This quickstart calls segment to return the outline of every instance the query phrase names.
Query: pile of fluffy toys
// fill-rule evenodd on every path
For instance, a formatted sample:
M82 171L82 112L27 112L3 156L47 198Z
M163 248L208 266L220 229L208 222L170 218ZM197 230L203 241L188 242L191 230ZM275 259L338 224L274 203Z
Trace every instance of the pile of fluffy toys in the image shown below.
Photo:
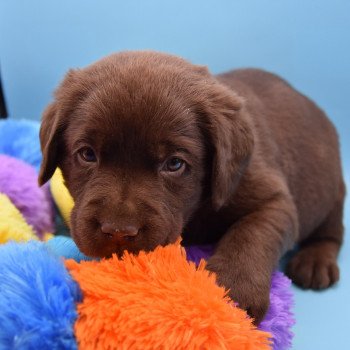
M57 172L49 184L39 189L37 183L37 173L41 160L38 135L39 122L7 120L0 122L0 349L143 349L251 349L290 349L293 335L291 329L294 322L292 312L292 296L289 280L280 272L274 272L270 297L270 308L265 318L257 328L247 314L228 298L224 289L215 284L215 275L210 275L205 269L205 258L209 257L213 247L181 247L180 243L158 248L150 253L141 252L136 256L127 253L120 259L115 257L98 261L90 259L81 254L70 237L58 235L69 230L69 213L74 203L63 183L61 175Z

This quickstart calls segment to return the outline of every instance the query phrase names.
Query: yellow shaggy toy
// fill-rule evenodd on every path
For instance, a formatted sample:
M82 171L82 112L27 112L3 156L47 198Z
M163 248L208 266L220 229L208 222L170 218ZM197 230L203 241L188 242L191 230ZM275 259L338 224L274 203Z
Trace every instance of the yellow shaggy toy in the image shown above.
M51 193L58 208L65 222L69 227L70 219L70 214L73 208L74 204L73 200L67 188L64 184L63 177L61 171L58 167L51 179L50 184Z
M36 240L38 239L34 232L32 226L28 225L22 215L6 195L0 193L0 244L6 243L7 241L12 240L19 242L22 241L27 241L31 239Z

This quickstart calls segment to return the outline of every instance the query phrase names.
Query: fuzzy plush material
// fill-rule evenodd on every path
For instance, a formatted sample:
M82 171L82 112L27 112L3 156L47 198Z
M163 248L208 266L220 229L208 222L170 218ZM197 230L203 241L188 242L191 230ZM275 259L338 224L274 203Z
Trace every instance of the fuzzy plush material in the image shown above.
M50 182L50 187L51 193L56 205L60 212L66 224L69 226L70 218L70 214L73 208L74 204L73 198L71 196L67 188L64 184L64 182L61 170L57 168Z
M121 261L115 256L107 260L77 262L73 260L67 260L66 265L74 278L79 284L84 296L82 303L77 306L79 316L75 325L75 331L79 347L84 350L115 349L210 349L261 350L270 349L269 334L255 328L245 312L237 307L229 299L224 289L215 284L215 275L210 275L201 262L197 269L194 263L188 263L184 249L177 244L157 248L151 253L140 252L137 256L125 253Z
M62 261L50 254L43 243L33 241L25 244L10 243L0 246L0 349L29 350L68 350L77 348L73 330L73 325L77 316L75 304L82 299L78 286L72 279L62 263Z
M67 265L76 281L78 281L84 295L83 301L78 307L79 317L74 327L80 349L111 349L116 348L139 349L154 349L160 344L172 349L270 349L269 339L274 350L289 349L293 333L287 328L292 326L290 281L281 273L275 273L272 282L270 310L257 331L245 313L228 300L223 289L216 285L214 276L209 276L201 259L211 252L211 247L187 247L188 257L200 264L196 269L196 264L187 262L185 250L178 245L164 246L151 253L143 252L136 256L126 253L121 261L116 258L100 261L83 261L79 264L73 260L67 260ZM57 252L65 253L73 257L85 258L77 249L72 240L66 237L55 237L47 243L7 244L0 247L0 343L0 348L27 349L76 349L73 332L66 329L75 320L74 301L80 300L78 290L64 270ZM41 336L32 335L37 327ZM48 324L40 325L47 320Z
M39 135L40 123L36 121L7 119L5 120L0 120L0 154L5 154L20 159L34 167L38 173L42 158L40 147Z
M37 239L33 229L25 220L22 215L6 195L0 193L0 244L6 243L10 240L18 241L27 241L31 239Z
M265 318L258 328L262 330L267 331L272 334L272 344L274 350L282 350L289 349L292 344L293 334L291 328L295 322L293 316L292 310L293 304L293 298L290 286L291 282L283 273L276 271L273 275L270 296L270 308ZM85 260L91 260L80 252L72 239L67 237L61 237L57 236L47 243L53 253L78 261ZM187 259L198 265L202 259L207 259L213 252L213 246L196 246L186 247L186 251Z
M291 309L294 304L293 294L291 288L291 280L285 276L282 272L278 271L273 273L270 294L270 307L264 319L259 325L259 329L269 332L273 335L273 350L279 350L291 348L294 335L291 329L295 322L295 320Z
M193 262L197 265L199 265L199 264L202 259L207 260L214 252L214 246L212 245L204 245L200 246L191 246L184 248L186 249L187 259Z
M272 334L273 349L276 350L289 349L292 345L292 340L294 335L291 329L295 322L292 310L294 304L293 295L291 289L291 281L281 272L275 271L272 277L270 295L270 307L264 319L260 324L258 328ZM206 245L204 246L196 246L186 247L187 259L194 262L198 265L201 259L208 259L213 254L214 248L210 245Z
M47 187L41 188L38 186L37 179L37 174L34 168L19 159L4 155L0 155L0 192L6 194L21 213L29 225L31 225L38 236L42 238L45 233L49 232L53 232L53 214L52 203L49 198L48 189Z
M78 262L83 260L88 261L95 259L88 257L81 253L76 245L72 239L72 238L64 236L56 236L46 242L47 246L53 254L59 257L63 257L66 259L73 259Z

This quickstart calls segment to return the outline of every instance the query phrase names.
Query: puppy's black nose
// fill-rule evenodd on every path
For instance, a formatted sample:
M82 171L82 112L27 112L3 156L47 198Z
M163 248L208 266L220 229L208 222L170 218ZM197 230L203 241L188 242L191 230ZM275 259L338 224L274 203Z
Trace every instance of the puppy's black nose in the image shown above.
M137 227L131 225L125 226L121 226L121 227L112 223L106 222L101 225L101 230L107 237L112 239L116 241L120 241L132 239L134 237L138 234L139 230Z

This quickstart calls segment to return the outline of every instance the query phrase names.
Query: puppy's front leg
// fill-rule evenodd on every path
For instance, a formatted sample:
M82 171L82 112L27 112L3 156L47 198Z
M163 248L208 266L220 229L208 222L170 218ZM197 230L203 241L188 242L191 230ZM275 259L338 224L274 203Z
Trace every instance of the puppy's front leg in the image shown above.
M258 324L263 318L269 306L269 295L272 273L276 266L281 255L294 243L298 230L298 221L295 206L289 194L282 194L268 200L255 211L243 217L230 228L219 242L215 254L208 260L207 269L216 273L218 283L229 289L229 296L242 308L246 310L250 316L254 318L254 323Z

